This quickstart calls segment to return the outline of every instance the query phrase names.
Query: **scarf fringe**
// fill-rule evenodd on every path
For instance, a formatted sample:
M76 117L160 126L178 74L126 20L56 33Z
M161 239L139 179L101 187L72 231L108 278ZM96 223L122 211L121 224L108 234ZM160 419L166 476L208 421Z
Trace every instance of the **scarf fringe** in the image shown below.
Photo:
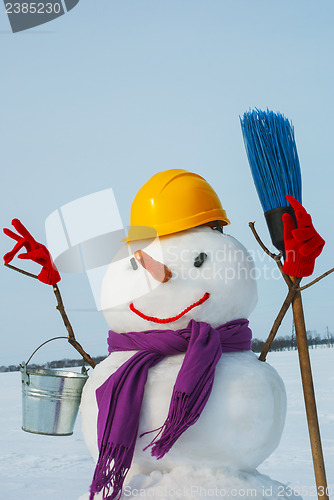
M162 427L161 427L159 432L148 446L144 450L152 446L151 455L156 457L158 459L162 458L171 448L181 435L198 420L200 414L191 414L189 406L190 395L177 391L172 396L170 408L170 413Z
M120 498L122 491L124 480L129 468L124 465L125 458L128 452L128 448L122 445L112 443L108 444L101 449L96 466L92 483L90 489L90 495L89 500L93 500L96 494L103 490L103 500L114 500Z

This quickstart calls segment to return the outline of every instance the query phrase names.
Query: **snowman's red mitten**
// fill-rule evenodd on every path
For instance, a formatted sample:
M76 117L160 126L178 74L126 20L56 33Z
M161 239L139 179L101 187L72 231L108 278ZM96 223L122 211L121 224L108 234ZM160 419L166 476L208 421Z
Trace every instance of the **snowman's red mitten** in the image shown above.
M283 267L283 271L290 276L297 277L301 277L310 276L313 272L315 263L315 259L319 256L325 243L322 237L318 234L313 225L311 217L297 200L288 194L286 198L294 210L297 223L297 228L290 214L285 213L282 218L284 229L284 238L286 258Z
M6 235L14 239L17 243L12 250L4 255L4 261L6 265L11 261L21 248L25 247L28 252L18 255L18 258L23 259L29 259L41 265L42 269L37 278L43 283L53 285L60 281L61 279L57 269L54 264L51 256L46 246L36 241L24 226L18 219L13 219L12 224L19 234L19 235L4 227L3 231Z

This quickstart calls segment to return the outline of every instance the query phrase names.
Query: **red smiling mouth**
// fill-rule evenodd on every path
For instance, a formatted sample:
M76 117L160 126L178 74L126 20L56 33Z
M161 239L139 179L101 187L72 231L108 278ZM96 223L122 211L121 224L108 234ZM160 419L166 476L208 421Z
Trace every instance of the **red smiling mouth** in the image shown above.
M210 293L205 293L202 298L197 301L189 306L176 316L168 318L162 318L162 319L155 317L146 315L137 309L135 307L133 303L132 302L129 306L130 310L142 318L148 321L151 321L157 323L168 323L173 322L180 318L195 307L196 307L202 304L210 297Z

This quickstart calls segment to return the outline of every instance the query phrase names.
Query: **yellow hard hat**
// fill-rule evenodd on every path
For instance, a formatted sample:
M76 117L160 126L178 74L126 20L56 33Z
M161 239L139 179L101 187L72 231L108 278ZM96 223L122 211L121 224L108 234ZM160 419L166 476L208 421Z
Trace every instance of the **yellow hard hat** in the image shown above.
M141 226L152 228L159 237L188 229L214 221L219 222L222 226L230 223L216 193L204 178L194 173L181 169L170 169L156 174L147 181L136 194L131 207L130 228L127 240L138 239L139 235L135 227Z

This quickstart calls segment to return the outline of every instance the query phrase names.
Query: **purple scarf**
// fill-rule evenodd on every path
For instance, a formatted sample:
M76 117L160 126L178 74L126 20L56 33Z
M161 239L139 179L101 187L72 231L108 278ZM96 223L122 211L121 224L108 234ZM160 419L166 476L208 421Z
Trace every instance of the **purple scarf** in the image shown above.
M226 323L214 329L208 323L191 320L186 328L178 330L153 330L120 334L110 331L108 341L109 353L117 351L138 351L121 366L97 389L96 394L99 411L97 425L99 456L91 486L90 500L94 499L95 494L103 490L103 499L112 499L120 498L124 480L131 464L138 432L139 418L149 368L157 364L166 356L186 352L184 359L175 383L167 417L158 434L148 446L152 446L151 454L159 459L163 457L187 428L194 424L200 416L212 390L215 368L223 352L232 352L250 350L252 333L248 326L248 320L242 319Z

